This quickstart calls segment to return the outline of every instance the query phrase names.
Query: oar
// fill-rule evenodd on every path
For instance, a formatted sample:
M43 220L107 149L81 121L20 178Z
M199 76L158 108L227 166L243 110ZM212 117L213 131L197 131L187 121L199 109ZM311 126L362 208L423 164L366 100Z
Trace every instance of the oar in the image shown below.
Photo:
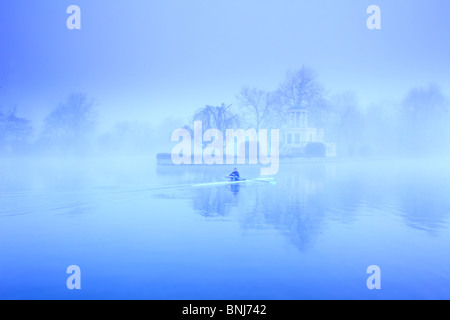
M259 179L244 179L247 180L254 181L258 182L267 183L274 185L278 184L276 182L276 181L259 180L257 180Z
M237 178L239 179L235 181L244 181L249 180L251 179ZM225 179L231 179L234 177L226 176ZM231 182L233 182L232 180Z

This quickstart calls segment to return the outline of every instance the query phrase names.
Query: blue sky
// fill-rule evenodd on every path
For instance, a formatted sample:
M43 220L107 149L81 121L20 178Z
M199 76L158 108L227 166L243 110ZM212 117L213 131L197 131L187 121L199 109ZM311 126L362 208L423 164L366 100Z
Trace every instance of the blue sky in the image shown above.
M411 87L425 85L432 81L439 84L445 92L449 93L450 47L450 22L446 16L450 9L450 2L443 0L378 1L350 0L341 1L331 0L306 1L294 0L226 0L105 1L57 0L13 0L0 3L0 104L3 108L17 105L21 115L39 121L55 106L72 92L81 91L96 99L103 125L107 126L118 120L137 120L155 123L168 116L189 118L194 110L205 105L234 104L236 95L244 84L268 90L275 89L283 79L287 70L307 65L315 70L324 86L331 92L354 91L363 105L386 99L400 100ZM382 13L382 30L367 30L367 7L373 4L380 6ZM77 4L81 8L82 30L67 30L67 6Z

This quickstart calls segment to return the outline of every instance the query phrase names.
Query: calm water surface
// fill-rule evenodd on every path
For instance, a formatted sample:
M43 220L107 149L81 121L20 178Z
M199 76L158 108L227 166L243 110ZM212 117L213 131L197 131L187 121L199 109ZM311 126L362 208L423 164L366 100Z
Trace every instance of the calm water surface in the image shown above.
M25 160L1 160L0 180L0 299L450 299L450 171L444 161L346 161L328 163L318 162L282 165L275 184L252 182L238 186L190 187L195 183L221 181L230 168L158 168L147 160L85 160L57 161L53 159L32 164ZM71 291L66 288L66 268L77 264L81 269L81 291ZM381 267L381 290L367 290L367 270L372 264ZM242 167L241 175L251 178L258 178L259 169Z

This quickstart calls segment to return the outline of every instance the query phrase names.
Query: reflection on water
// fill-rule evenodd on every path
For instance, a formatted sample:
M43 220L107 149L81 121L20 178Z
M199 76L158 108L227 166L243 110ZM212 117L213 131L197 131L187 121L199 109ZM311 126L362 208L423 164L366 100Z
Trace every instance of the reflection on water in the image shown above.
M238 194L235 190L231 189L231 186L221 186L223 187L200 188L193 190L192 201L192 206L194 210L203 216L208 217L224 217L228 215L230 210L233 206L238 207L239 203Z
M12 165L0 173L0 243L4 244L0 249L0 298L20 297L43 298L71 297L64 287L54 291L61 281L54 274L76 262L89 270L91 291L82 291L82 298L130 298L130 291L139 299L223 299L374 298L365 288L366 267L373 264L380 264L386 275L383 279L386 288L378 298L450 298L450 278L446 273L450 265L450 258L447 253L450 242L450 173L445 162L396 161L308 162L282 165L275 184L254 181L238 184L197 187L193 185L211 182L222 182L231 169L226 167L156 167L143 162L107 165L107 162L74 164L65 162L22 165L23 170L14 170ZM259 167L243 166L239 168L242 177L259 178ZM44 276L36 277L28 271L36 265ZM119 283L103 280L118 279Z
M236 185L230 185L230 189L233 194L236 195L239 193L240 189L241 186L238 184L234 184Z
M408 227L420 229L432 234L441 228L445 228L450 211L450 199L448 195L450 184L447 171L442 171L437 167L433 170L422 170L414 164L377 162L359 163L337 163L317 163L293 164L283 166L276 178L277 184L273 185L265 183L255 182L225 186L193 189L187 196L191 199L192 207L197 213L205 217L225 217L234 212L238 212L242 229L253 229L270 228L278 230L301 250L305 249L321 235L324 224L333 221L349 225L363 215L379 214L400 216ZM212 181L221 174L210 170L209 173L202 172L202 181Z

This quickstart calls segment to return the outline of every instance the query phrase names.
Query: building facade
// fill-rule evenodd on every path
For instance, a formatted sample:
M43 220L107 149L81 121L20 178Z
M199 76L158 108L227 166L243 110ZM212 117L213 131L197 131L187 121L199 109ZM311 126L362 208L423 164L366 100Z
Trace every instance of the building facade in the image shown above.
M299 107L292 107L288 109L288 119L285 128L281 129L281 146L280 154L286 156L301 156L305 155L305 148L311 143L322 143L325 147L325 157L332 157L336 156L336 144L334 143L325 142L324 131L323 129L312 128L308 126L308 112L305 108Z

